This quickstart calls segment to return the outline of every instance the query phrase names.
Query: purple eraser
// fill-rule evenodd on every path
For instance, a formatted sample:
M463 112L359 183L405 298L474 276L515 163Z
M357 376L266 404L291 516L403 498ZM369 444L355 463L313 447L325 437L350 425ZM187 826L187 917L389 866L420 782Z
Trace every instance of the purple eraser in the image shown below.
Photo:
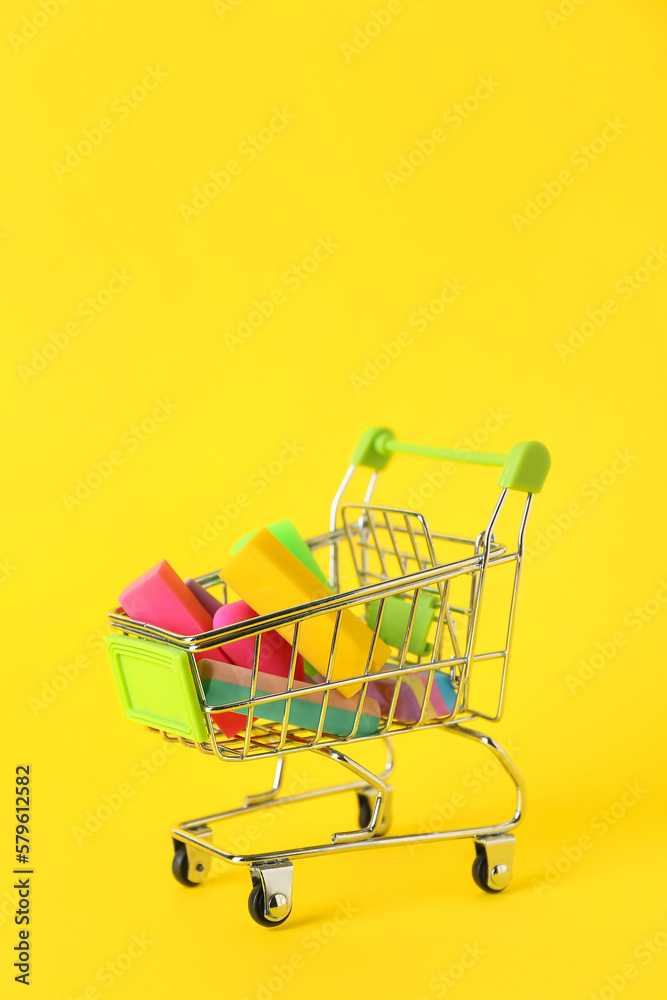
M216 612L222 605L212 594L193 579L188 577L184 582L197 599L202 606L209 614L212 619Z

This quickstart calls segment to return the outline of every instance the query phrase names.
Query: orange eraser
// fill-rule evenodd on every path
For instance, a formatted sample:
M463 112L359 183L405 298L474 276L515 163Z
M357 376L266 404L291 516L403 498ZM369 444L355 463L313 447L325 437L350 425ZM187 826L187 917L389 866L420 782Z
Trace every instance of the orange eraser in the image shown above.
M220 574L221 578L260 615L274 613L330 596L333 592L327 587L267 529L262 529L253 536L232 558ZM349 609L342 609L332 680L340 680L361 675L365 672L373 634L370 628ZM302 622L299 631L299 652L322 676L327 674L336 612L329 612ZM391 648L377 637L370 670L377 671L391 655ZM294 627L290 625L277 631L289 642L293 640ZM361 688L359 684L342 687L340 692L349 698Z

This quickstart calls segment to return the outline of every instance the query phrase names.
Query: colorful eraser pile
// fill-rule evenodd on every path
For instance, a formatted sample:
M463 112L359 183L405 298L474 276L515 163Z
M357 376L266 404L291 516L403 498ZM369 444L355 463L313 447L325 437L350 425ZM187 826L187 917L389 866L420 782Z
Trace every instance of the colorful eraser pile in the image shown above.
M222 707L249 700L258 638L253 632L253 620L299 606L306 612L313 602L333 594L307 543L289 519L244 535L232 548L232 557L219 576L240 598L224 605L194 579L182 580L164 559L124 589L119 602L130 618L187 637L220 631L218 646L194 654L208 706L221 706L211 717L224 735L233 738L246 728L248 707L224 711ZM390 711L397 682L395 677L382 678L394 650L402 646L411 603L400 598L386 598L379 633L374 637L379 602L369 605L365 621L346 608L340 612L333 662L331 655L337 612L328 612L301 620L298 633L298 654L293 656L294 625L260 631L255 698L265 698L289 692L290 697L254 704L254 717L282 723L288 711L289 725L336 735L373 735ZM409 724L419 720L429 683L428 670L402 676L393 716L396 721ZM409 652L421 656L431 651L427 639L439 605L436 597L422 592L414 613ZM447 675L434 670L424 720L443 718L451 713L457 695ZM327 675L339 685L329 690L323 723L323 690L293 695L324 682ZM247 622L251 634L225 642L224 630L232 631ZM373 680L345 682L366 675L369 662ZM356 726L360 697L364 703Z
M262 529L252 536L221 571L221 578L262 616L288 608L307 605L334 593L267 529ZM345 608L340 615L335 656L331 678L338 681L364 674L370 654L372 671L379 670L391 654L390 647L378 637L371 653L373 631L349 609ZM302 621L299 630L299 648L310 664L322 675L327 675L337 612L329 612ZM360 689L361 683L342 686L341 692L350 697ZM278 630L288 642L293 638L294 627L290 625Z

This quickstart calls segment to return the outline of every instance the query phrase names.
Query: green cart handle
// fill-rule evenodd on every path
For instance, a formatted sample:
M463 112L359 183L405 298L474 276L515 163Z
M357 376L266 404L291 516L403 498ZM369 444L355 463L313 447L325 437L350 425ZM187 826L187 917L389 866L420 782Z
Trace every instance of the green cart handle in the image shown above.
M380 471L386 467L393 453L398 452L473 464L502 467L499 483L499 487L530 493L541 493L551 464L550 453L544 444L537 441L521 442L513 446L507 454L482 452L416 445L397 441L392 431L383 427L372 427L363 433L352 455L351 463Z

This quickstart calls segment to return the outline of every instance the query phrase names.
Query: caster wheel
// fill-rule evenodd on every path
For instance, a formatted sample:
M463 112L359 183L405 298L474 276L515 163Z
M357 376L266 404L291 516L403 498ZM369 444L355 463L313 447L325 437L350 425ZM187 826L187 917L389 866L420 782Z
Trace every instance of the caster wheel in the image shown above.
M178 882L187 887L193 887L199 884L188 879L189 869L189 864L187 852L185 844L179 841L174 841L174 855L172 863L172 873Z
M265 915L265 902L264 889L261 883L253 886L248 899L248 910L253 920L261 926L271 928L276 927L284 923L289 917L291 910L286 913L283 917L273 920L268 919Z
M372 815L372 810L371 803L366 795L357 792L358 804L358 824L360 829L368 828ZM384 816L381 823L372 836L379 837L386 835L390 827L391 819L390 805L391 799L385 805Z
M367 827L370 823L372 814L371 807L369 800L365 795L358 794L358 824L360 829Z
M488 883L489 874L487 857L484 853L480 853L475 857L472 868L472 874L475 884L484 891L491 894L496 894L503 891L503 889L491 887Z

